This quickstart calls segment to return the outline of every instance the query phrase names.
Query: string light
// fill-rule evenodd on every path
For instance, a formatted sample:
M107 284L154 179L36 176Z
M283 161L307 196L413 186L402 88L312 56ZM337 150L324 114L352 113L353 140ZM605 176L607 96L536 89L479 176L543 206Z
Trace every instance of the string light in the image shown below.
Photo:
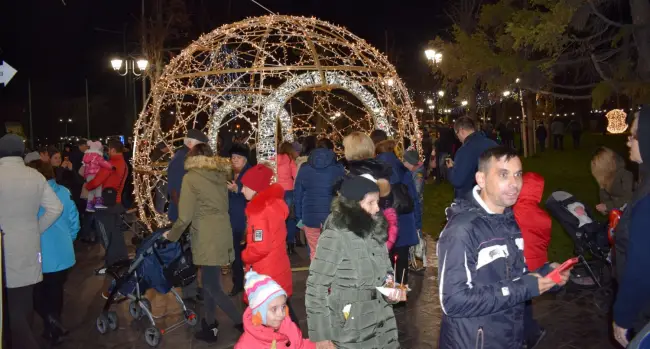
M621 109L616 109L609 111L606 115L607 121L608 119L607 131L614 134L619 134L624 132L627 130L628 126L626 122L627 114Z
M168 224L167 216L154 210L154 198L157 188L166 183L166 163L151 162L150 155L159 142L175 151L190 128L200 129L208 134L210 146L216 150L219 131L233 121L242 126L236 130L235 135L256 146L258 161L274 162L279 133L284 141L291 141L296 137L312 134L333 139L337 152L344 136L354 130L369 132L380 128L398 140L410 138L420 151L421 133L417 129L418 119L407 89L386 57L365 41L344 28L313 18L291 16L267 15L225 25L201 36L171 60L154 86L144 109L136 122L133 157L135 192L140 218L150 229Z

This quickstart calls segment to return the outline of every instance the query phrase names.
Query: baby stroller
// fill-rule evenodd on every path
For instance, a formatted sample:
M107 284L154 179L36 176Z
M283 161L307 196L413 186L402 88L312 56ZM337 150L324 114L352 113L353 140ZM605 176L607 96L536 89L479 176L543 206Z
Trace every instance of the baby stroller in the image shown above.
M606 222L601 222L595 219L589 207L576 199L572 194L564 191L556 191L551 194L546 202L546 207L549 213L558 221L574 242L574 250L580 262L572 272L570 280L575 284L585 286L596 285L599 289L611 270L611 264L609 260L610 249L608 239L608 227ZM585 256L588 252L593 258L588 263Z
M185 323L191 326L196 326L198 319L195 312L187 308L174 287L182 287L191 283L196 277L196 267L192 264L191 249L184 249L181 242L170 242L161 237L164 230L159 230L150 235L138 248L134 259L119 262L109 267L100 269L97 275L110 274L114 279L106 302L102 312L96 320L96 328L102 334L118 329L118 318L115 311L110 311L111 305L129 299L129 313L136 320L146 316L151 325L145 331L145 340L149 346L156 347L160 343L162 335L179 327ZM185 319L165 329L157 329L150 301L144 298L144 292L152 287L158 292L164 294L172 292L183 311ZM118 294L125 296L121 300L116 301Z

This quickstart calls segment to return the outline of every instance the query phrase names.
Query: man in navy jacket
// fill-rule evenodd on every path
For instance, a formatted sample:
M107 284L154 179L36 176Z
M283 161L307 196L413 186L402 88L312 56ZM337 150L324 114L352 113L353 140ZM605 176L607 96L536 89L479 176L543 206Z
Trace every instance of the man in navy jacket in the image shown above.
M477 171L479 157L484 151L497 145L494 141L486 137L479 132L476 132L476 127L474 121L468 117L461 117L454 123L454 132L458 138L463 144L456 153L454 160L448 159L446 163L449 170L448 179L455 189L455 198L464 198L472 189L476 183L474 176Z
M456 199L446 211L448 222L440 236L437 252L439 263L439 295L443 312L439 341L439 349L478 348L488 349L522 348L524 341L524 309L526 301L551 289L556 284L549 278L527 272L523 254L524 242L511 208L518 198L522 185L522 164L516 153L511 149L503 147L494 147L482 154L479 160L479 169L475 176L477 184L464 199ZM562 285L568 280L569 270L561 273Z

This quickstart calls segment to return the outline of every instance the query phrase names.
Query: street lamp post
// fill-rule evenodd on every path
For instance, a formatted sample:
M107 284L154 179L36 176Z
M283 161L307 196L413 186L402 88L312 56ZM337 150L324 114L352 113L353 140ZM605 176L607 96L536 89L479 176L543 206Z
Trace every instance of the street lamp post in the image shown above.
M68 124L70 124L74 121L73 120L69 118L67 119L59 119L59 123L61 123L65 125L65 134L66 140L68 137Z
M133 122L129 122L129 126L130 128L137 118L137 108L135 88L135 81L132 77L138 77L142 76L149 66L148 60L144 59L138 59L128 58L124 60L121 58L115 58L110 61L112 69L115 71L121 76L128 76L132 79L133 95L133 109L134 117ZM146 97L146 82L144 76L142 79L142 99L143 109L144 109ZM122 71L123 66L124 70Z
M432 49L427 49L423 52L425 53L425 57L429 60L435 65L436 65L441 62L442 58L442 53L436 51Z

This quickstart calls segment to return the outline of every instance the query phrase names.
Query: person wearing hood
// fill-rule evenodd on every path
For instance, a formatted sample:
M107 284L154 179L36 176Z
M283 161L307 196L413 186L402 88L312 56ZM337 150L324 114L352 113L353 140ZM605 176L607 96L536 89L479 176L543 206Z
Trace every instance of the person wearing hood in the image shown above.
M242 260L242 241L245 241L246 221L245 209L247 204L247 200L242 192L243 186L241 180L246 173L251 167L249 160L249 149L245 144L235 143L230 147L230 161L232 169L231 180L227 183L228 191L228 199L230 222L232 229L233 246L235 254L235 258L232 264L232 277L233 287L229 293L229 296L235 296L244 290L244 272Z
M598 184L600 188L599 194L600 198L600 202L595 209L605 216L613 209L621 209L628 203L632 196L634 183L633 174L625 168L625 161L611 149L604 147L600 147L594 155L591 161L591 172Z
M0 208L0 228L2 232L4 279L8 307L6 311L9 321L9 331L14 349L36 349L40 348L32 330L34 290L36 284L42 281L41 235L57 220L63 211L63 206L56 194L43 176L37 171L26 166L23 158L24 150L24 142L18 135L8 134L0 138ZM45 211L39 218L38 213L41 208Z
M244 333L235 345L235 349L258 349L277 348L300 349L315 349L316 345L307 339L303 339L302 333L298 324L291 320L287 313L289 308L288 303L288 296L285 290L275 281L271 277L250 270L246 275L246 295L249 301L249 306L244 313Z
M408 284L409 268L409 248L419 243L419 232L422 228L422 206L415 182L411 173L394 153L395 143L393 140L385 140L376 144L377 159L391 167L392 171L389 181L391 186L393 205L396 209L398 216L398 231L396 241L391 251L391 260L396 262L397 267L396 276L401 279L403 278L405 284ZM405 201L412 202L409 209L399 209L399 202Z
M375 178L370 174L363 174L346 179L341 185L340 194L332 203L332 212L324 225L315 256L310 266L305 295L309 339L320 348L399 348L397 326L392 306L400 297L392 298L383 296L376 288L382 286L389 277L394 278L394 273L385 244L387 240L387 223L379 208L379 187Z
M214 157L211 149L207 144L203 143L193 146L185 161L185 169L187 173L183 176L179 204L179 214L170 231L163 234L169 241L177 241L189 226L193 263L200 267L202 277L204 306L205 315L202 320L202 330L196 333L195 338L199 340L211 343L217 341L218 327L216 316L216 309L217 305L226 313L234 324L241 330L241 314L224 291L221 282L221 266L230 264L234 258L232 234L228 212L228 204L226 182L230 168L228 160Z
M173 224L178 218L178 208L182 184L186 171L184 163L189 152L195 146L199 144L206 144L209 140L207 136L202 132L196 129L189 129L183 141L184 145L179 149L175 151L173 156L168 165L167 172L167 193L169 201L167 214L169 219ZM190 303L194 303L201 300L201 294L196 280L190 284L182 288L182 298Z
M475 123L470 117L460 117L454 124L454 130L457 137L462 143L462 145L455 154L454 160L450 159L446 160L446 166L449 172L449 181L454 186L455 198L465 198L472 190L476 182L474 176L477 171L478 163L478 159L483 152L489 148L497 146L496 142L484 136L476 131Z
M288 297L287 304L291 318L298 324L298 320L291 306L290 298L293 293L292 273L289 258L285 247L287 231L285 221L289 213L288 208L284 201L284 188L278 183L271 184L273 170L264 165L258 164L247 171L242 180L243 187L242 192L249 202L246 208L247 229L245 234L246 246L242 253L242 259L246 270L254 270L260 273L268 275L282 286ZM245 298L245 303L249 300Z
M294 203L296 219L303 223L310 253L310 259L314 258L316 248L322 225L330 212L330 205L334 196L334 186L345 173L343 166L336 161L336 156L330 145L332 141L321 139L318 143L318 147L312 151L307 162L301 166L296 177L296 182L294 188Z
M477 184L466 199L456 199L446 211L448 221L439 238L437 253L440 266L438 271L439 295L443 312L439 341L439 349L475 348L492 349L521 348L525 342L524 321L525 302L549 290L556 285L552 279L533 273L527 273L524 257L524 242L511 207L516 203L522 187L522 164L516 152L510 148L499 146L487 150L479 158L478 171L475 176ZM561 273L561 285L565 284L569 275L569 270Z
M616 253L614 259L617 273L618 289L613 309L613 330L615 339L624 347L628 344L630 332L639 332L650 319L650 279L646 276L650 266L650 258L647 253L650 246L650 235L647 230L650 225L650 168L650 106L646 105L635 116L630 129L627 145L630 150L628 159L640 165L642 181L630 200L616 229L615 240Z
M514 216L523 236L525 262L528 270L544 274L548 273L550 266L548 262L548 249L551 239L552 220L548 213L539 207L544 192L544 179L539 173L527 172L522 177L522 188L516 203L513 207ZM527 301L524 316L524 324L527 348L532 349L541 341L546 334L546 330L540 327L533 317L532 301Z
M291 143L287 142L283 142L279 148L277 158L277 182L284 188L284 199L287 206L292 210L293 202L293 192L295 180L297 173L297 168L295 160L297 158L298 154ZM297 228L297 222L294 214L290 214L286 220L287 238L287 249L290 254L294 253Z

